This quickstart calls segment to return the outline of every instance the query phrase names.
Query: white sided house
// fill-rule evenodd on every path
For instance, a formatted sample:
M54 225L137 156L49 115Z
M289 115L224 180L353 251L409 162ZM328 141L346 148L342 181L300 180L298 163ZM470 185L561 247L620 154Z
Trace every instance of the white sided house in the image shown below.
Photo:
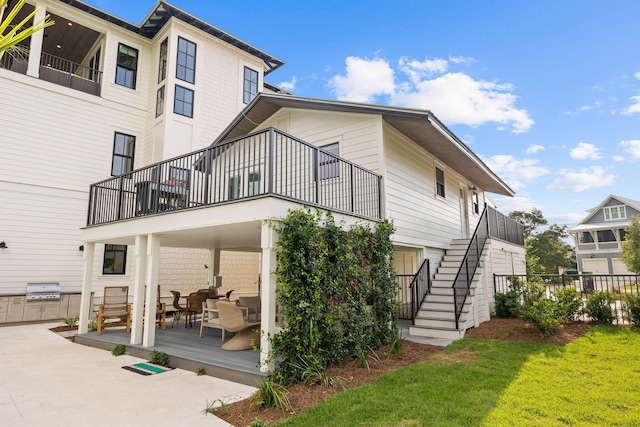
M576 253L578 269L581 274L589 273L596 275L627 275L632 274L621 260L622 243L625 238L625 229L630 223L630 217L640 214L640 201L633 200L615 195L610 195L597 206L589 210L587 216L575 227L569 231L575 240Z
M36 320L59 319L78 312L83 276L83 237L80 229L87 224L88 191L90 184L208 146L264 86L264 76L284 64L280 60L161 0L156 4L140 25L133 24L77 0L29 0L15 22L38 7L37 19L49 14L56 24L24 41L19 52L6 52L0 59L0 98L4 103L0 149L0 242L0 323ZM157 279L164 297L172 289L186 291L207 286L208 250L163 247L160 252L161 266ZM125 243L112 245L98 244L93 247L92 291L97 299L104 285L128 285L133 289L136 265L133 247ZM228 276L223 288L253 291L259 274L259 257L254 253L222 252L218 274ZM46 284L54 299L28 300L29 284ZM165 171L179 181L181 170Z
M290 209L309 206L329 211L344 224L392 219L396 231L393 237L397 273L410 275L399 298L414 323L410 333L422 336L460 338L465 330L489 319L493 298L493 274L525 274L522 227L486 205L485 191L510 196L515 193L429 111L369 105L268 93L258 94L220 135L212 146L91 185L87 228L83 229L85 261L80 331L86 334L89 315L89 298L95 283L96 248L105 243L134 246L136 268L133 289L134 317L130 343L153 347L156 328L143 328L143 324L154 324L155 286L164 261L157 255L166 247L209 251L209 265L215 266L222 251L254 252L260 255L262 331L277 334L275 271L278 235L272 224L285 217ZM167 170L180 169L186 183L177 188L166 174ZM270 344L265 333L261 343L261 361L266 362ZM215 267L209 270L210 280L217 274Z

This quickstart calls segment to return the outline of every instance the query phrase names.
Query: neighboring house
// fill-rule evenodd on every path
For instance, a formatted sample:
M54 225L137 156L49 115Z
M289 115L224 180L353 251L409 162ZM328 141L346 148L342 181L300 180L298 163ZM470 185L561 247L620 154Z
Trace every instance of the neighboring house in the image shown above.
M400 273L417 274L425 260L430 260L432 273L437 271L431 292L417 315L413 335L462 337L464 330L489 319L493 298L493 274L525 274L522 227L488 207L489 220L481 220L485 207L485 191L512 197L513 191L431 113L427 111L262 93L243 110L209 148L92 185L88 226L82 231L87 254L91 254L96 243L136 245L135 301L154 301L152 284L162 264L155 255L163 247L210 249L209 265L214 265L222 249L261 253L262 329L272 334L277 332L275 299L277 282L274 276L278 235L273 226L291 209L309 205L331 211L338 221L373 223L386 218L393 221L396 265ZM489 234L504 237L488 240L473 282L470 298L459 292L455 299L452 287L467 249L477 247L468 243L478 225L490 227ZM155 329L142 330L142 312L134 321L132 343L154 346ZM164 172L177 167L183 167L190 184L182 189L166 183ZM85 300L93 287L90 271L94 264L89 257L83 292ZM453 312L454 299L464 313L457 324ZM264 361L271 346L264 335L262 345ZM150 185L152 197L136 189ZM476 268L470 262L459 277Z
M56 24L28 39L20 54L5 54L0 62L0 98L4 104L0 145L0 192L3 202L0 206L0 239L7 247L0 249L0 322L57 318L67 315L73 294L77 294L75 309L77 313L83 274L83 243L80 228L86 225L88 192L91 183L207 146L263 87L263 77L283 64L280 60L162 1L158 2L140 25L135 25L76 0L38 0L39 17L49 13ZM207 286L207 251L164 248L161 254L163 267L158 278L164 296L170 289L187 290ZM95 297L101 296L104 285L132 283L135 265L132 246L101 245L96 248L94 286ZM253 290L259 274L258 254L222 253L221 271L242 271L245 275L224 281L226 289ZM27 283L60 283L65 307L54 308L54 303L24 305ZM32 11L35 1L23 6L22 16Z
M633 200L615 195L610 195L604 201L594 208L588 210L589 214L575 227L569 231L575 240L575 250L578 269L581 273L604 274L632 274L627 270L626 265L620 260L622 246L625 236L625 229L630 223L630 217L640 214L640 201Z

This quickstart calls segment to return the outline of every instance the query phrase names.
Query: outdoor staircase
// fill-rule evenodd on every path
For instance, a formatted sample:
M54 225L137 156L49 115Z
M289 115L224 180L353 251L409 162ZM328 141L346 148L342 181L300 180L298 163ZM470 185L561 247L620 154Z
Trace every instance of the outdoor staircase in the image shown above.
M473 279L469 297L465 301L457 329L455 318L455 306L452 286L469 245L470 239L455 239L445 254L432 282L431 292L427 295L414 320L414 325L409 328L409 334L415 336L450 339L454 340L462 338L466 330L473 326L472 300L476 289L481 266L480 266Z

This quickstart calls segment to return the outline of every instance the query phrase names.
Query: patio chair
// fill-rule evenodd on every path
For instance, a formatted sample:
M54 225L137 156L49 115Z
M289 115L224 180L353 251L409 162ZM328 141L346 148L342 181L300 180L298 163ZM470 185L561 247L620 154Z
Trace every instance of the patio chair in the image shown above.
M199 292L193 292L189 294L187 300L186 311L185 328L191 326L196 320L197 314L202 314L203 304L209 296L205 293Z
M129 334L131 330L131 306L128 302L128 286L104 287L104 294L103 303L98 307L97 330L97 336L101 335L103 328L114 326L121 326L126 325L126 330ZM107 319L119 319L118 322L103 323ZM124 321L121 319L127 319Z
M178 291L172 291L174 290L170 291L173 295L173 306L176 310L183 311L187 308L184 308L186 307L180 306L179 301L180 301L181 293Z
M156 323L161 326L162 330L166 330L166 304L161 302L160 285L157 285L157 296L156 319Z
M238 302L238 306L247 308L247 320L250 321L256 322L260 321L261 301L260 296L252 296L246 297L238 297L237 304Z
M218 301L217 306L220 322L222 329L222 341L224 342L225 336L225 332L234 332L235 336L226 343L222 345L222 350L247 350L260 345L260 322L245 322L241 308L234 303L230 302Z
M203 329L206 327L219 329L224 331L220 323L219 315L217 307L218 299L214 299L208 298L203 304L202 316L201 320L200 333L200 337L202 337Z

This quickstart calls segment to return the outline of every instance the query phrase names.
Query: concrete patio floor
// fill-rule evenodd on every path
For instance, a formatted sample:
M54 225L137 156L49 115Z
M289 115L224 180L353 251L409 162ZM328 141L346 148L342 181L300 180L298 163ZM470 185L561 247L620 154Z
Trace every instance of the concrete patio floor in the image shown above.
M227 423L212 415L202 414L207 404L218 400L229 403L249 397L256 388L205 375L197 376L193 372L177 369L152 376L143 376L121 368L145 360L127 355L115 357L108 351L76 344L48 329L61 323L42 323L0 327L0 424L10 426L108 426L131 425L139 426L182 425L229 426Z

